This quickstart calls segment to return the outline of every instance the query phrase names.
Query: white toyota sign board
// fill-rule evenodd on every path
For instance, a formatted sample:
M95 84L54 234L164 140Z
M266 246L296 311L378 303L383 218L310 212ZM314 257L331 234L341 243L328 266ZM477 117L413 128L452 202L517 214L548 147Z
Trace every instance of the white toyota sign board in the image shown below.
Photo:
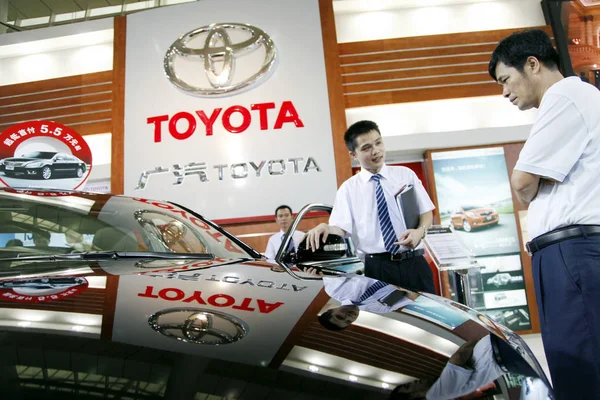
M254 266L246 264L237 264L179 272L146 272L146 276L133 275L120 276L119 281L112 340L116 341L166 350L257 365L267 365L275 355L303 313L323 287L322 281L299 281L287 274L272 272L268 266Z
M211 218L220 220L272 215L275 207L287 203L296 210L310 202L333 203L337 186L318 0L203 0L203 1L155 9L128 16L126 62L124 176L125 194L139 197L167 199L189 207Z

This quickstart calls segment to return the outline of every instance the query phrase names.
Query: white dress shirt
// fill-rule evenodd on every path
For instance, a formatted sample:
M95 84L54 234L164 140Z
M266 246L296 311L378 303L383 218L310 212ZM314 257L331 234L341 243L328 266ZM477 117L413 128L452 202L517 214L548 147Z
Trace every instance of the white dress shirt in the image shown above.
M264 255L270 260L274 260L281 245L285 232L281 231L270 237ZM305 234L304 232L300 231L295 231L292 238L296 252Z
M324 276L323 280L325 291L330 297L339 301L342 305L351 305L360 299L370 286L379 281L365 276L352 274L348 274L343 276ZM412 302L407 296L391 306L386 305L378 301L397 289L394 285L387 285L377 291L358 305L358 309L376 313L385 313L394 311Z
M529 136L521 152L515 169L551 179L560 182L555 184L542 183L535 198L530 204L528 211L528 230L532 238L560 227L577 224L591 224L600 225L600 182L597 175L600 167L600 91L592 85L583 82L577 77L570 77L561 80L550 87L543 96L536 119Z
M523 381L521 391L520 400L551 400L549 396L549 391L546 385L541 379L537 378L526 377Z
M381 253L387 252L384 243L379 221L375 194L376 182L370 179L374 174L362 168L361 171L344 182L338 190L329 223L340 228L352 237L355 246L361 258L366 254ZM423 214L435 208L421 182L413 171L405 167L384 165L379 173L383 177L380 181L388 207L390 218L397 238L407 230L400 207L396 203L395 196L402 186L412 184L417 196L419 213ZM400 251L404 251L408 249L401 246Z
M488 334L476 344L473 350L473 369L466 368L449 363L445 366L439 378L429 390L426 396L426 400L444 400L453 399L473 392L477 389L494 381L504 374L504 372L497 363L495 359L490 337Z

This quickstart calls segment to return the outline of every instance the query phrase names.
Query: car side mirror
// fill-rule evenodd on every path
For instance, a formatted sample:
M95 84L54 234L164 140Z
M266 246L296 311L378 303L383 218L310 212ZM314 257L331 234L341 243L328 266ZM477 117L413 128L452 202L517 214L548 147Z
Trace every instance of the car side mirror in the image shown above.
M295 256L297 263L333 260L345 257L348 251L348 245L343 237L335 234L329 234L325 243L321 243L318 249L313 252L312 249L307 249L306 241L306 237L304 238L299 246Z

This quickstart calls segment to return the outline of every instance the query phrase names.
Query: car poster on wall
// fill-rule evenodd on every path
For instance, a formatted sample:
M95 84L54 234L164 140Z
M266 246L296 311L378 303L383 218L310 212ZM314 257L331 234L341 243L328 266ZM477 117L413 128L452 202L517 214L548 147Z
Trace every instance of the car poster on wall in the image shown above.
M72 129L64 125L52 121L36 120L21 123L8 128L0 134L0 185L9 187L22 188L44 188L70 190L82 188L90 174L92 166L92 156L90 148L82 136Z
M484 311L498 322L514 330L531 330L531 324L520 255L520 249L516 218L512 200L509 177L503 147L432 152L434 176L441 225L451 227L483 268L470 274L472 302L477 310Z

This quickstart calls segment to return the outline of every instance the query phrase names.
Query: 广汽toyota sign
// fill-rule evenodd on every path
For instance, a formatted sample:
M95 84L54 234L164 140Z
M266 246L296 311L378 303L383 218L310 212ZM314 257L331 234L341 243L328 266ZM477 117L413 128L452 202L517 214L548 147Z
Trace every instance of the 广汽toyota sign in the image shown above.
M140 197L165 198L193 208L214 219L227 219L270 215L279 204L290 204L295 210L310 202L332 203L335 195L336 181L318 1L272 0L205 0L200 2L156 9L129 16L127 26L126 86L125 100L125 193Z

